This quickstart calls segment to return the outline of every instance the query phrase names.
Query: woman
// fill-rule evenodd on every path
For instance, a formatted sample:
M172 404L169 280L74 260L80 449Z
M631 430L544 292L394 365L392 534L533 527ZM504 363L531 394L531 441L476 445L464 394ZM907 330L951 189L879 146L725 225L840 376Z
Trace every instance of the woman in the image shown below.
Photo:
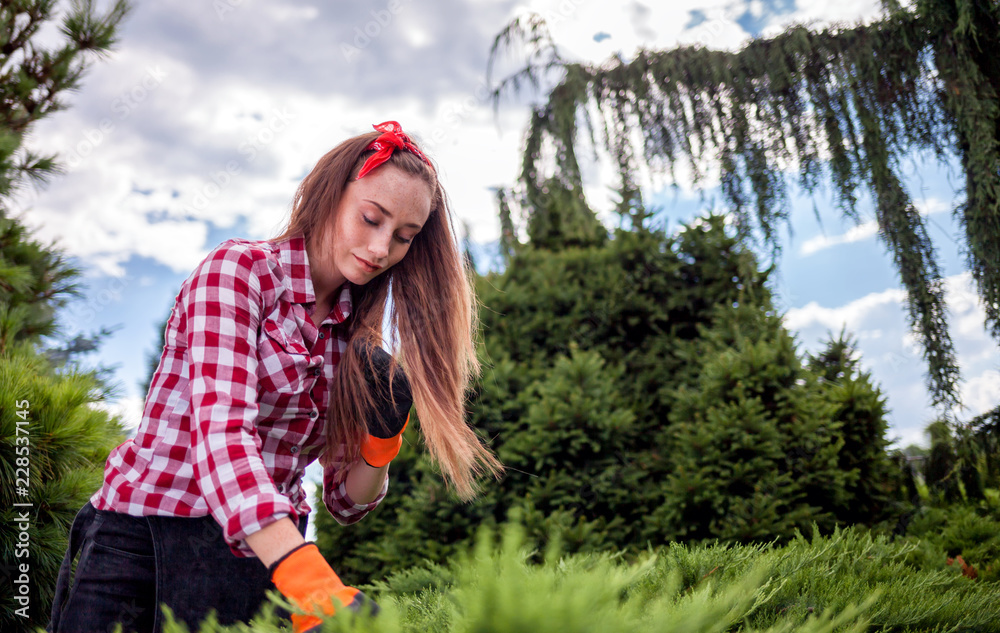
M54 600L49 633L103 630L121 621L125 631L159 631L163 618L158 604L165 603L178 619L194 628L213 610L221 623L245 622L257 612L272 585L305 611L330 614L341 604L357 610L366 600L355 588L344 585L305 535L309 507L300 481L306 466L318 457L323 465L323 503L340 524L354 523L379 504L386 494L388 464L398 452L412 400L429 450L460 497L471 498L478 474L500 474L501 465L464 422L464 395L469 378L479 370L474 348L475 301L452 235L445 193L429 160L395 122L385 122L373 132L347 140L325 155L299 187L286 231L270 241L229 240L213 250L182 287L166 327L164 351L152 381L137 436L110 452L102 485L76 517ZM406 374L381 348L383 320L387 307L389 328ZM295 633L314 628L321 619L310 615L291 615ZM78 548L81 552L72 587L69 570Z

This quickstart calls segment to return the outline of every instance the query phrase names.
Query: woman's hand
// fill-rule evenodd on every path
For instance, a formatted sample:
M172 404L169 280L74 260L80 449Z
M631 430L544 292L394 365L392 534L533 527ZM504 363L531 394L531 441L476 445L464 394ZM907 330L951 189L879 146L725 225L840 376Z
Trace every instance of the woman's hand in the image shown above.
M369 389L374 402L374 409L366 423L369 435L361 447L361 454L366 463L376 469L388 464L399 452L402 442L402 435L408 422L410 409L412 405L412 396L408 379L400 367L396 365L390 379L391 356L379 347L366 347L361 348L361 359Z
M318 608L325 616L333 615L339 606L355 612L369 610L374 616L378 611L378 606L357 589L344 585L320 553L314 542L306 542L287 553L270 566L271 578L276 588L289 600L307 612L315 612ZM310 633L318 630L323 620L315 615L292 614L293 633Z

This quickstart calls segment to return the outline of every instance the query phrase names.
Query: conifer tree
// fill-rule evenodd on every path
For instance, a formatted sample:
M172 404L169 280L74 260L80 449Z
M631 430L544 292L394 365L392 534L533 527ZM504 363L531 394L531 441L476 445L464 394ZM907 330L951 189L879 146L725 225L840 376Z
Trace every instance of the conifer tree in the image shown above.
M0 399L0 467L3 473L0 499L0 631L20 631L47 624L56 577L65 551L69 527L77 512L98 487L108 451L125 438L119 421L95 407L113 393L95 372L81 371L68 361L76 351L90 349L96 340L77 339L62 349L42 350L43 337L56 335L55 316L69 297L80 292L74 281L79 273L56 248L38 242L9 206L12 192L26 184L43 182L60 169L55 156L39 156L22 143L36 121L63 108L65 93L78 88L87 66L115 45L117 28L127 11L127 3L119 0L101 14L90 0L75 2L64 10L59 24L64 44L51 50L39 45L36 37L43 26L57 19L58 3L54 0L31 0L0 5ZM14 522L28 513L28 521Z
M889 452L886 400L880 390L873 384L870 373L862 371L854 340L843 330L836 339L831 338L819 353L808 358L808 366L816 375L827 400L835 406L834 417L841 422L840 433L844 441L838 460L838 468L847 474L848 504L837 509L837 517L848 523L874 523L898 512L900 499L906 496L903 472Z
M663 504L653 516L663 533L683 540L718 538L742 541L792 538L795 529L806 531L813 522L826 531L838 522L835 511L848 501L847 473L839 469L838 456L844 444L833 407L816 387L816 377L801 366L793 341L776 315L767 316L755 305L718 306L719 318L698 345L701 360L696 384L678 389L670 415L671 423L661 439L673 457L663 496Z
M156 345L146 353L146 362L147 370L145 376L138 385L140 392L144 397L148 394L152 379L159 364L165 344L165 333L166 327L173 310L168 310L162 321L155 326L153 331L157 332Z
M977 465L981 468L983 485L987 487L995 488L1000 487L1000 404L993 409L973 418L968 425L971 434L981 456L981 462Z
M468 543L480 526L497 526L515 512L533 539L560 537L566 552L640 548L674 539L724 538L734 540L785 538L815 522L825 529L849 521L845 508L851 508L862 465L852 462L854 472L842 470L843 428L860 408L842 407L819 378L825 374L803 363L772 305L765 271L719 215L697 220L675 236L641 227L616 231L600 244L538 248L531 242L516 246L504 272L478 278L483 333L479 353L486 369L475 385L468 407L472 425L492 445L508 469L504 481L488 485L474 502L463 503L450 494L419 446L419 433L409 434L401 463L390 468L390 498L362 522L341 530L324 511L315 515L321 550L344 576L361 583L427 559L439 562ZM856 458L880 458L875 449ZM702 498L687 490L695 481ZM885 446L882 436L872 446Z
M618 211L624 219L647 216L637 177L640 162L654 172L673 174L678 163L688 166L699 182L712 171L740 231L780 250L779 230L789 216L789 168L797 169L797 185L812 196L826 183L847 218L861 222L860 191L870 192L881 240L892 257L906 293L910 326L923 345L930 395L946 416L959 401L959 371L947 324L943 281L924 218L916 210L900 169L906 157L917 151L960 163L966 179L955 210L964 232L964 250L986 312L986 328L1000 341L1000 112L997 95L1000 76L1000 3L996 0L917 0L911 3L883 0L884 16L870 24L822 29L792 26L776 37L755 39L735 54L690 45L668 50L640 50L628 61L619 56L601 64L571 63L561 56L541 16L529 14L516 19L496 36L490 63L505 49L524 43L528 56L524 67L496 84L495 99L548 81L552 87L531 116L518 184L506 200L519 201L530 228L541 213L547 228L561 224L541 202L555 177L565 191L579 191L583 187L579 159L594 144L607 152L618 171ZM575 209L566 212L579 225Z
M955 445L955 439L950 426L943 420L937 420L926 427L926 432L930 439L930 448L927 458L924 463L923 473L925 481L935 501L946 503L962 501L958 464L958 457Z

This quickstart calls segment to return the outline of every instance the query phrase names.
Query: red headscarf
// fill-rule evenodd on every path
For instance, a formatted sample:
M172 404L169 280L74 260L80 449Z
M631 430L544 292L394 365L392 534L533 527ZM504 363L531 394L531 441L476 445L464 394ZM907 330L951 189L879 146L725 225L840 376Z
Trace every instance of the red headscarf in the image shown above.
M410 151L431 167L429 159L424 155L403 131L399 123L394 121L387 121L373 126L375 130L383 133L369 145L365 150L376 150L375 154L369 157L364 163L358 174L357 179L361 178L378 166L387 161L396 149Z

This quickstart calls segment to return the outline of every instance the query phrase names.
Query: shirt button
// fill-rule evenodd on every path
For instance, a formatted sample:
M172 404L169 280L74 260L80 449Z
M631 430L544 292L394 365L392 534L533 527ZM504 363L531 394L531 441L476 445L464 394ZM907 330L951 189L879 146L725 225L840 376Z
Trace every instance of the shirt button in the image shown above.
M299 447L297 446L293 446L290 448L290 452L293 454L297 453L299 451Z
M317 368L318 369L314 369L312 373L313 373L314 376L319 376L321 373L321 369Z
M285 491L285 486L284 484L280 484L279 486L278 484L278 491L283 494Z
M320 332L319 334L319 338L321 339L325 339L325 334L324 332Z
M318 411L314 410L310 412L310 418L312 419L316 419L318 416Z

